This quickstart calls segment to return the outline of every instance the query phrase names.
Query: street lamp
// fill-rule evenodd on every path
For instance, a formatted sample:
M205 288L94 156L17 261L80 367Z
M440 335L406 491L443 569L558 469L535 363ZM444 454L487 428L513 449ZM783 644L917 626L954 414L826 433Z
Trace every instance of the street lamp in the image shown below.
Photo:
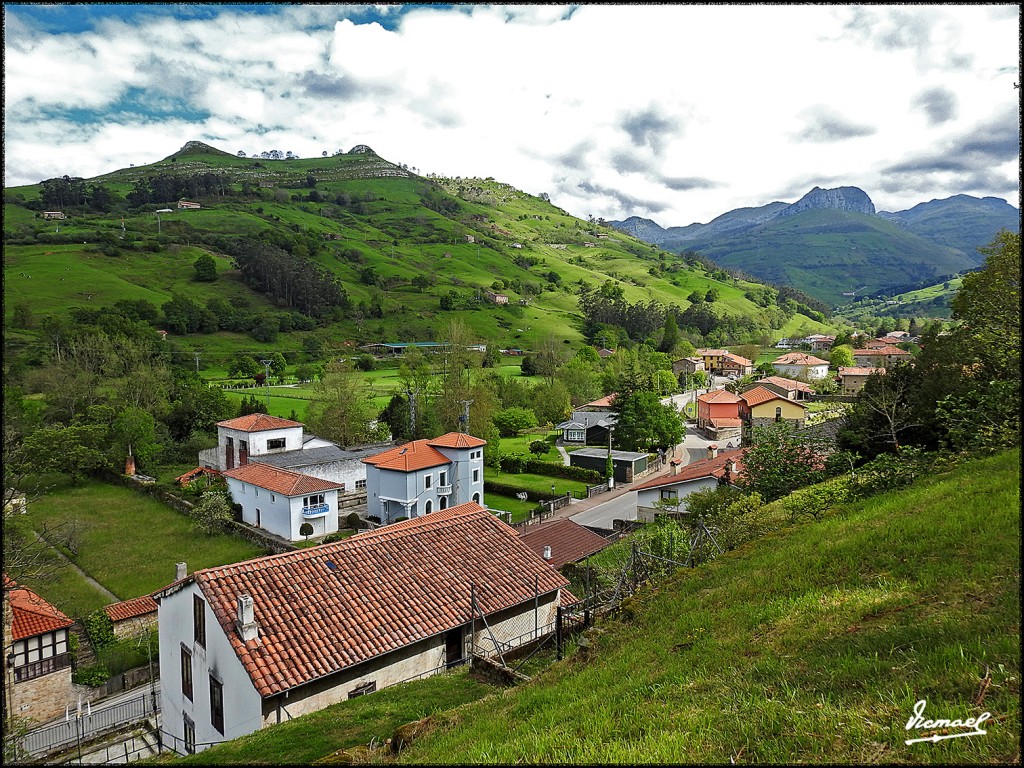
M608 431L608 448L606 468L607 480L609 490L614 489L614 472L612 456L612 438L614 430L614 426L609 426Z

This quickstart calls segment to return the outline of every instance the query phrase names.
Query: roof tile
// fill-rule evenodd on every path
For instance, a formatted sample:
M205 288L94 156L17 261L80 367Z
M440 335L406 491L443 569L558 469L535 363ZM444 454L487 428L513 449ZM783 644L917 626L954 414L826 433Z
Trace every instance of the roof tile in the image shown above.
M291 470L254 462L223 472L224 477L234 479L290 497L342 488L343 484L307 475Z
M556 569L567 563L576 562L608 546L612 542L567 518L557 521L530 526L519 533L520 540L536 554L543 557L544 547L551 546L551 559L547 561Z
M18 640L68 627L73 624L73 620L53 606L32 590L17 583L4 574L3 579L5 594L9 597L12 615L12 639Z
M302 427L302 423L261 413L255 413L216 423L218 426L248 432L253 432L295 427Z
M692 463L684 467L675 475L659 476L634 487L634 491L691 481L696 479L709 477L720 478L725 474L725 467L731 460L735 460L737 475L743 472L743 457L748 449L742 448L734 450L721 452L714 459L706 459Z

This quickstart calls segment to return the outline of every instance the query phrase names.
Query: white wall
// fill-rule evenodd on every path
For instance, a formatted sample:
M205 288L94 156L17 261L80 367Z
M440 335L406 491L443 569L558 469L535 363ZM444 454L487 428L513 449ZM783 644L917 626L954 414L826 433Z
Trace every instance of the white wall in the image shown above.
M303 449L303 427L293 427L254 432L249 432L218 426L218 439L216 468L222 471L226 469L225 460L227 441L229 437L233 438L234 446L235 467L239 466L239 443L245 440L248 444L248 456L254 456L293 450ZM268 451L266 447L268 440L285 438L285 448Z
M330 508L326 515L306 518L302 514L304 496L290 497L261 488L234 478L226 478L229 491L234 502L242 505L242 518L245 523L261 528L291 541L298 541L306 538L299 533L302 522L309 522L314 528L313 537L338 531L338 490L323 491L324 501ZM256 511L258 508L260 513L258 523Z
M352 492L356 490L356 482L367 479L367 466L359 459L350 459L350 460L319 464L303 465L300 471L305 474L326 480L345 484L345 492Z
M699 478L672 486L668 485L640 490L637 491L637 507L654 507L656 502L661 501L661 491L673 489L677 492L678 497L683 500L677 510L684 513L687 509L685 497L694 492L700 490L717 487L718 483L717 478L708 477Z
M828 375L828 368L827 364L814 366L777 364L773 362L773 366L780 376L791 378L797 377L805 375L809 379L818 379L823 378Z
M160 725L165 732L177 737L177 742L169 738L164 739L164 746L184 754L183 739L184 734L183 713L188 714L195 723L196 752L207 748L207 744L236 738L258 729L262 723L262 707L261 700L208 604L205 609L206 649L194 642L193 595L202 595L201 591L193 582L158 603L159 653L161 676L160 694L161 700ZM218 733L212 726L209 695L209 679L211 671L223 684L224 710L224 735ZM182 645L192 652L193 697L191 701L182 694L180 650Z

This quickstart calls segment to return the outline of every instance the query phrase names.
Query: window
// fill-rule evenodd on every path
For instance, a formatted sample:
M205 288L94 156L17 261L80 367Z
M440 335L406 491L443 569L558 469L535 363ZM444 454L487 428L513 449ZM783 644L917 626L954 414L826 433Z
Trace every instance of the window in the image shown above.
M59 630L54 633L47 633L14 643L13 648L15 681L19 682L43 676L67 667L71 664L68 648L66 630Z
M184 743L186 754L194 754L195 750L195 730L194 721L185 713L183 713L183 723Z
M284 449L286 446L286 442L285 438L278 438L274 439L269 439L267 442L267 451L273 450Z
M432 475L428 474L424 476L424 489L430 489L432 485Z
M479 481L479 477L480 471L481 470L475 469L473 471L473 482L475 483Z
M479 504L480 500L480 494L478 493L474 493L473 496L472 501L478 504Z
M318 494L314 495L303 497L303 506L307 507L319 505L325 503L324 498L325 500L324 494Z
M272 503L276 502L276 496L275 494L271 494L271 501Z
M660 493L660 498L663 500L667 500L676 501L678 498L678 494L677 490L673 489L662 489Z
M439 486L448 486L447 477L447 471L441 471L439 474Z
M199 595L193 595L193 609L194 639L197 644L205 648L206 639L205 626L205 602Z
M367 485L367 481L364 479L356 481L355 486L356 490L365 489Z
M193 700L192 679L192 653L182 645L181 650L181 678L182 692L190 701Z
M223 684L211 675L209 680L210 696L211 722L214 728L222 735L224 734Z
M782 416L782 410L781 406L777 407L776 406L775 421L778 422L781 420Z
M349 692L348 697L350 699L365 695L376 691L376 686L375 681L370 681L357 686L356 688Z
M425 514L430 514L432 511L432 500L428 499L425 503Z

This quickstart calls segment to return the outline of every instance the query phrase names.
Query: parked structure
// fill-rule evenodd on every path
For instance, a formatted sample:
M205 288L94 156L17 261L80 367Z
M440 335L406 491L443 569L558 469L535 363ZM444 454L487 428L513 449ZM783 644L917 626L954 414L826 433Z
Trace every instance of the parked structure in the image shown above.
M5 711L9 714L43 723L63 714L72 697L71 668L68 634L73 621L32 590L19 584L3 573L4 679Z
M387 450L362 460L366 467L367 517L376 517L385 524L400 518L414 518L468 502L484 503L482 446L487 442L467 434L454 432L432 439L416 440Z
M550 633L558 606L575 603L566 579L522 543L514 531L478 504L468 503L426 517L359 534L344 541L194 572L154 594L159 610L162 725L166 747L183 755L412 678L439 673L472 655L491 656Z

